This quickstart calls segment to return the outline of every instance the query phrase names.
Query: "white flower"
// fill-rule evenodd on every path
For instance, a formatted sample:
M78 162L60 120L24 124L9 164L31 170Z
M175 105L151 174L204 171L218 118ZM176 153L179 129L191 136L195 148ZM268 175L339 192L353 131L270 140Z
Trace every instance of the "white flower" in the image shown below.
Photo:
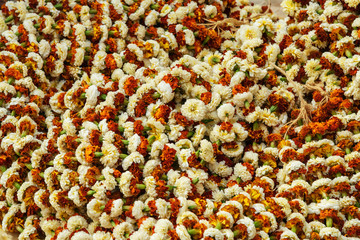
M167 83L163 81L161 81L157 86L158 93L160 93L162 101L165 104L169 102L173 99L175 95L171 88L170 84Z
M124 195L125 197L129 197L132 196L130 189L130 182L133 177L132 173L128 171L127 171L121 175L120 180L119 186L121 191Z
M183 115L190 120L196 121L200 121L205 118L206 112L206 107L203 101L195 99L188 99L185 103L181 108L181 111L182 115Z
M149 176L144 179L144 183L146 187L145 189L147 193L150 197L155 197L157 196L156 187L156 181L154 177L153 176Z
M247 41L252 41L256 39L260 39L262 37L262 33L260 29L257 27L256 26L242 25L236 33L236 39L239 41L243 42L243 43Z
M215 228L208 228L204 231L203 236L206 237L210 237L216 240L223 240L224 238L224 237L223 233L219 230Z
M129 234L133 232L134 231L133 226L133 225L127 222L122 222L114 228L113 232L113 236L117 239L126 240L125 233L127 233Z
M100 158L100 162L105 166L110 167L112 167L116 165L120 156L120 154L118 151L118 150L115 145L105 142L104 143L101 149L103 154L105 154Z
M342 236L340 231L339 230L339 229L331 227L326 227L321 229L319 234L321 238L325 238L326 236L331 237L334 239L338 239Z
M190 240L192 239L187 230L185 227L186 226L181 225L177 225L176 230L177 235L178 235L181 240Z
M85 218L79 215L77 215L69 218L67 222L67 228L71 231L75 231L76 229L87 228L88 224Z
M223 121L226 121L226 119L232 119L234 117L235 109L231 104L227 103L220 106L217 110L218 117Z
M174 195L179 198L179 197L183 197L186 198L188 194L191 190L192 189L191 184L191 183L190 179L184 176L176 180L175 184L176 188L174 190Z
M200 141L200 155L199 155L201 159L209 163L214 163L215 160L213 156L214 154L214 152L212 144L208 140L204 139Z
M252 179L252 175L251 174L247 169L245 166L240 163L239 163L235 165L234 170L234 176L236 177L240 177L243 182L244 182L248 181Z
M245 218L239 220L238 223L241 224L245 225L247 228L247 232L249 240L250 239L254 238L256 234L256 230L253 220L247 217L243 217Z

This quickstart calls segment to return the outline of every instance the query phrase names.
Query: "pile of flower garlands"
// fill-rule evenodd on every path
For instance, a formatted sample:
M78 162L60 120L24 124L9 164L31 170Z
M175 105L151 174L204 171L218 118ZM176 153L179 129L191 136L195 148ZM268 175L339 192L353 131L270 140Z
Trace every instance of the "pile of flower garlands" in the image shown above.
M21 234L18 239L71 239L75 240L148 239L217 239L326 240L359 239L360 233L360 114L360 74L359 70L360 54L360 7L358 0L333 1L329 0L284 0L281 5L288 16L280 20L265 6L254 5L245 0L172 1L134 0L93 1L89 0L27 0L15 2L9 1L1 7L0 26L0 220L3 231Z

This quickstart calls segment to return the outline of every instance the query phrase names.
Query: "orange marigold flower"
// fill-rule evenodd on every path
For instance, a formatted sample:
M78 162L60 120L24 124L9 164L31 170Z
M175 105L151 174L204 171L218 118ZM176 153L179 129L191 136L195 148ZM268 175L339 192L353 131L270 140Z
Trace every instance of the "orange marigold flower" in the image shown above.
M117 65L115 59L112 54L108 54L105 59L106 67L111 70L115 70L117 67Z
M146 138L142 136L140 136L141 138L141 142L137 149L138 152L144 156L148 155L147 154L147 147L149 144L147 138Z
M224 131L230 132L233 126L234 125L229 122L222 122L220 126L220 128L223 132Z
M184 116L179 112L177 112L174 116L175 119L178 124L184 127L192 125L195 122L187 120L185 116Z
M160 156L160 159L162 163L162 167L164 172L168 172L172 167L172 165L175 160L176 150L172 148L171 148L167 145L165 145Z
M162 105L158 107L154 115L154 118L159 121L163 124L166 124L167 121L171 111L170 107L169 107L166 105Z
M211 102L212 94L211 92L206 92L202 93L200 98L205 104L209 104Z
M220 73L221 79L219 81L220 84L224 86L228 86L229 85L231 80L231 76L226 70L226 68L224 68Z
M236 95L238 93L243 93L248 91L248 88L243 86L240 84L236 85L235 85L232 90L233 95Z
M342 127L343 125L340 119L336 117L333 117L326 122L327 128L330 131L336 131Z
M129 78L128 77L124 83L124 90L127 95L132 96L136 91L136 90L138 87L139 80L134 78L135 77L131 76Z
M95 152L101 148L98 146L92 145L90 145L86 147L85 152L85 161L89 163L94 163L95 159Z

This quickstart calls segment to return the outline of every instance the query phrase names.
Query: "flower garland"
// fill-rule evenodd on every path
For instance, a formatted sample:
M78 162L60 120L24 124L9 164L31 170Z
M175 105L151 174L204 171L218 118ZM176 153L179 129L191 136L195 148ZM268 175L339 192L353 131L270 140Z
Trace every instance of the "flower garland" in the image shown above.
M245 240L356 239L360 238L360 145L359 94L360 30L359 3L355 1L284 0L281 5L288 17L281 19L271 13L270 6L258 6L245 1L63 0L30 1L8 1L0 9L0 222L3 230L19 234L18 239L76 240L161 239Z

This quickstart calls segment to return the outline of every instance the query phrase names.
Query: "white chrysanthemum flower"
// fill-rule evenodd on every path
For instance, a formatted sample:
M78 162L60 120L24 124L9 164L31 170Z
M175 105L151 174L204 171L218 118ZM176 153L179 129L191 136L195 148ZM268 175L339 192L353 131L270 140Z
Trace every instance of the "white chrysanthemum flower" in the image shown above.
M195 99L188 99L185 103L181 108L181 111L182 115L183 115L190 120L196 121L200 121L205 118L206 112L206 107L203 101Z

